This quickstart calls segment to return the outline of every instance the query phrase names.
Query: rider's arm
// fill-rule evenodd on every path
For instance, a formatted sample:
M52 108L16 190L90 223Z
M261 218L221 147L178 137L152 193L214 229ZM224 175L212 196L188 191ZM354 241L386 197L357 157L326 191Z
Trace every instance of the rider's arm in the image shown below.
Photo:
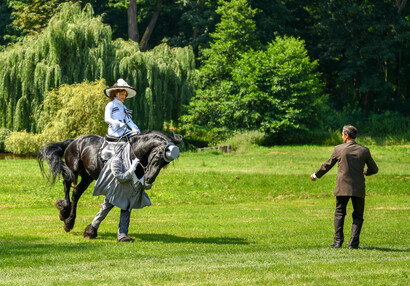
M133 122L131 117L130 116L126 116L125 123L130 127L132 131L136 131L136 132L140 133L140 131L137 125Z
M128 182L132 180L132 175L135 170L136 166L138 165L139 161L140 160L136 159L132 162L131 167L127 170L125 170L124 162L122 160L121 156L116 156L111 162L111 169L114 176L120 183L123 183Z

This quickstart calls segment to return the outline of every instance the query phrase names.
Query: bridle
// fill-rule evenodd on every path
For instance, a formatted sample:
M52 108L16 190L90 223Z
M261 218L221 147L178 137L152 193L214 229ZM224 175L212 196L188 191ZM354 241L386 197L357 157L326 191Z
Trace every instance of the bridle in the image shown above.
M165 162L169 163L179 157L179 153L180 151L178 147L173 143L171 142L167 144L164 149L163 158L162 158ZM143 170L144 174L144 178L148 170L147 165L148 167L149 163L148 161L146 166L144 166L140 161L139 164ZM130 141L130 137L125 133L124 135L126 138L129 143ZM131 148L132 153L134 156L134 158L137 158L133 148Z
M179 157L179 153L180 151L178 147L172 142L171 142L166 145L164 149L163 157L162 159L167 163L169 163ZM146 166L144 166L140 161L139 164L143 170L144 176L145 177L148 170L147 166L149 165L149 161L148 161ZM123 136L128 140L126 141L131 142L130 139L131 135L129 137L126 131ZM138 158L135 153L133 148L131 148L131 151L134 157L134 158ZM127 127L122 128L121 127L118 129L124 129L124 132L126 128ZM151 185L153 184L148 184Z

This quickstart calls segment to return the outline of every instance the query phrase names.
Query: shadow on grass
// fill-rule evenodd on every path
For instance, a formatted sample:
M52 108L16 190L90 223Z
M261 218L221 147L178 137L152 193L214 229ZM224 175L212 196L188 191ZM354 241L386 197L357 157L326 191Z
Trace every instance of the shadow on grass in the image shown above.
M129 233L130 236L137 240L148 242L176 243L185 243L208 244L231 245L248 245L252 243L246 240L246 239L234 237L182 237L174 235L168 234L159 234L155 233L151 234L147 233L141 233L135 234ZM117 235L113 233L99 233L97 238L106 239L117 239Z
M73 253L77 252L81 253L87 250L91 250L97 248L97 246L90 244L85 241L81 243L74 243L70 242L60 243L39 243L35 241L38 239L31 237L23 239L8 240L0 239L0 261L8 259L15 259L15 257L24 256L28 256L39 257L46 254L54 253Z
M371 247L364 247L360 249L363 250L380 251L387 252L410 252L410 249L397 249L387 248Z

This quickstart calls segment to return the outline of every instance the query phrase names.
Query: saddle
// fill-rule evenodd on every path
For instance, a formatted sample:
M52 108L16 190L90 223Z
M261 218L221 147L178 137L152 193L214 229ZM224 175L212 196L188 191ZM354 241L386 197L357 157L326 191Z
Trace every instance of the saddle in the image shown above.
M104 163L117 153L128 143L124 141L124 140L120 138L107 135L107 136L104 137L102 143L101 141L101 146L98 153L98 159L102 162Z

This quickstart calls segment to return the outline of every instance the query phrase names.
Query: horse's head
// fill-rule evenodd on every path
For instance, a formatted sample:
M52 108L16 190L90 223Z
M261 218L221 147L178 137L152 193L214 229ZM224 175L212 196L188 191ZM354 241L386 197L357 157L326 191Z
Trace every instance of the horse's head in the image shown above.
M148 184L153 184L161 169L175 159L179 157L179 149L177 145L182 142L182 137L178 135L170 135L164 132L154 131L149 131L135 137L135 138L131 144L136 155L140 160L141 166L137 167L137 172L145 171L145 182ZM142 170L144 166L145 170Z

